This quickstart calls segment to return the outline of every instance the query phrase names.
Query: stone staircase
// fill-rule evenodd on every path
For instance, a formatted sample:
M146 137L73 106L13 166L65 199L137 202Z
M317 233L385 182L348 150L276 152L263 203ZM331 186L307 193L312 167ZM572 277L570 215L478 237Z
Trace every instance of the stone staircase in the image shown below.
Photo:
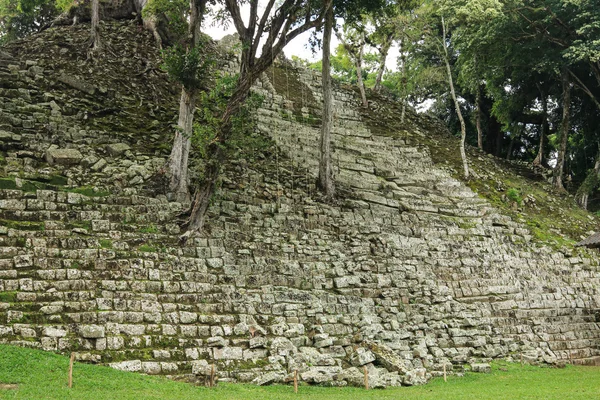
M259 131L273 139L278 148L249 160L235 160L227 167L222 188L211 207L207 235L180 246L178 238L184 205L168 202L165 196L150 196L146 187L165 159L163 152L140 145L144 133L103 131L101 118L86 118L105 102L56 80L63 74L46 60L9 59L0 53L0 142L2 177L0 181L0 341L62 352L76 351L78 359L106 363L121 369L202 379L216 363L219 379L260 383L285 382L297 368L303 381L339 385L362 385L362 366L368 367L372 387L423 383L429 376L441 373L444 363L456 372L475 360L512 356L530 361L594 363L599 355L600 331L597 320L600 277L595 256L556 251L534 243L527 229L503 215L434 163L425 149L415 144L424 134L415 115L402 133L377 134L363 122L352 92L337 89L334 138L336 175L344 199L332 204L320 201L315 185L318 133L319 77L308 71L285 68L304 95L290 100L280 86L269 84L269 75L254 89L266 98L257 115ZM169 123L170 115L156 114L160 125ZM119 126L117 116L110 123Z

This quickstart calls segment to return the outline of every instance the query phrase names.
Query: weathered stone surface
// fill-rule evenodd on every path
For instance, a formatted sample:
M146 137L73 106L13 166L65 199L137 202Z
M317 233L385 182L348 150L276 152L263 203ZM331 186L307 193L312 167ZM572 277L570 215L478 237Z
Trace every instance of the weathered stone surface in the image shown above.
M166 194L149 197L165 163L164 149L171 144L165 135L177 110L178 98L169 99L167 83L148 74L131 78L142 91L111 85L111 77L91 71L89 82L100 82L109 96L101 96L77 82L80 99L56 83L56 71L72 71L59 51L53 56L60 65L42 55L36 65L16 61L8 82L0 72L0 136L8 189L0 189L0 250L0 338L56 351L77 351L79 359L99 362L130 357L116 367L153 374L210 374L210 359L223 379L265 384L286 381L296 369L307 383L363 386L366 366L371 387L423 384L445 362L457 366L522 353L524 362L554 362L571 356L582 362L600 356L600 333L593 317L600 308L598 258L593 255L557 251L535 244L523 225L504 216L453 177L447 168L434 165L425 147L411 142L427 134L434 121L408 113L406 132L380 135L365 124L352 92L336 88L335 160L336 180L353 195L336 203L322 203L313 184L317 171L320 105L319 76L290 64L286 68L296 88L289 94L265 74L254 89L266 99L256 114L257 138L276 142L278 155L251 148L252 157L234 159L223 171L223 184L209 210L206 235L190 238L184 246L179 241L181 215L187 205L167 201ZM43 154L67 147L86 155L77 162L43 164ZM159 52L142 52L150 45L137 43L133 47L150 63L159 63ZM128 38L140 38L137 25L114 21ZM85 196L66 189L77 187L99 188L97 195ZM48 190L31 192L31 177L48 184ZM138 68L136 55L120 60L131 70ZM43 31L39 36L60 34L61 43L77 30L55 33ZM105 34L115 34L107 21ZM43 91L33 85L44 79ZM32 39L40 48L48 43ZM75 37L74 44L88 40Z
M134 372L141 371L142 369L142 362L139 360L128 360L130 361L125 361L114 363L110 363L109 366L113 368L118 370L130 372Z
M252 381L253 384L260 386L283 382L286 376L286 373L281 371L272 371L261 375L253 380Z
M94 325L84 325L79 328L80 335L85 338L92 338L92 339L105 337L105 328L104 326Z
M117 157L122 155L127 151L131 149L131 148L128 144L124 143L116 143L112 144L109 144L105 147L109 155L113 157Z
M83 159L83 155L79 151L75 149L57 148L49 148L46 152L46 160L49 164L54 165L76 165Z
M491 371L491 367L489 364L485 363L473 363L475 364L471 364L471 370L472 372L483 373L490 373Z

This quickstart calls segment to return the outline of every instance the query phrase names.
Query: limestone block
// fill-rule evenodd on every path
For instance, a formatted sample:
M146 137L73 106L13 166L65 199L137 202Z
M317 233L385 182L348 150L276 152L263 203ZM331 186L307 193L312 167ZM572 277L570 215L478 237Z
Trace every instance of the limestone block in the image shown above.
M105 337L105 328L104 326L94 325L82 325L84 326L80 326L79 331L80 335L85 338L101 338Z
M342 368L337 366L331 367L325 367L319 366L317 367L312 367L305 371L300 374L302 381L316 384L333 381L335 376L341 372Z
M491 371L491 367L489 364L485 363L475 363L471 364L471 370L472 372L483 373L490 373Z
M350 357L350 361L352 365L359 367L372 362L376 360L375 355L370 350L360 347L353 352L353 353Z
M252 384L260 386L267 385L275 383L280 383L284 381L286 377L286 373L282 371L272 371L265 374L260 375L253 380L252 379Z
M190 363L192 368L192 372L194 375L203 376L208 376L212 373L211 372L212 369L207 360L195 360L191 362Z
M62 328L52 327L45 327L42 332L42 335L55 338L60 337L64 337L68 334L66 330Z
M106 150L110 156L114 157L118 157L125 153L127 151L131 149L132 148L128 145L124 143L115 143L113 144L109 144L106 146Z
M221 348L213 348L213 356L215 360L239 360L243 359L243 349L240 347L225 347Z
M109 366L113 368L118 370L130 372L134 372L141 371L142 367L142 362L139 360L131 360L129 361L125 361L114 363L110 363Z
M0 209L7 210L15 210L13 211L21 210L25 210L26 208L26 202L16 199L3 199L1 200L0 201Z
M108 220L92 220L92 231L97 232L106 232L110 230L110 221Z
M33 266L33 258L32 256L28 254L29 255L15 256L13 259L15 268L24 268Z
M46 161L51 165L64 165L66 166L79 164L82 159L83 159L83 155L79 151L75 149L70 149L50 148L46 150Z
M141 372L145 373L149 375L156 375L160 374L162 370L161 365L161 363L157 362L142 362L141 365Z
M407 386L424 385L427 381L427 376L425 368L416 368L406 372L402 380L402 384Z
M270 354L273 355L286 356L297 353L297 349L289 339L282 337L277 337L272 340L270 348Z

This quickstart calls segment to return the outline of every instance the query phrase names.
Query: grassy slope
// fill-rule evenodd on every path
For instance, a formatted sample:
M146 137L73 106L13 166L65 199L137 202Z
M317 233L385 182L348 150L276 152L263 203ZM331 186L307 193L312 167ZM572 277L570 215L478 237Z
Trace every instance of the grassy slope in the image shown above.
M75 363L73 389L66 388L69 358L36 350L0 345L0 388L2 383L15 383L19 385L19 390L0 390L0 399L162 399L290 399L399 399L492 399L496 398L529 399L587 399L600 397L600 368L584 367L568 367L564 369L556 369L510 364L495 364L492 374L467 374L464 378L450 377L447 383L440 379L436 379L426 386L366 391L360 388L349 388L299 387L300 395L294 395L292 386L279 386L259 387L247 385L220 384L214 390L171 381L161 377L153 377L118 371L106 367Z

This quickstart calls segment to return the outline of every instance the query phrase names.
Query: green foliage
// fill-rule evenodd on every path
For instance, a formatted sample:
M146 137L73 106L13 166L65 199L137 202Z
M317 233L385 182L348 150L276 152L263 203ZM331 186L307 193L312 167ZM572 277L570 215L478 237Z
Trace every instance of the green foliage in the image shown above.
M0 0L0 45L39 31L44 26L49 23L58 15L60 10L55 0ZM61 8L64 3L60 3Z
M13 291L8 291L4 292L0 292L0 302L12 303L16 302L16 296L17 292Z
M168 24L168 27L171 33L178 37L182 37L186 34L188 29L189 7L189 2L182 0L149 0L142 12L143 18L164 16Z
M207 88L213 75L213 70L216 64L216 59L214 54L208 50L209 46L210 38L206 36L201 36L199 45L188 50L179 44L171 47L163 51L163 68L169 75L171 79L183 85L186 89L190 91Z
M139 231L142 233L158 233L158 229L157 228L155 225L152 224L141 228L140 229Z
M194 127L194 134L192 138L195 149L202 159L206 159L209 146L215 142L221 128L222 117L225 112L228 102L237 86L238 76L223 75L217 79L213 88L200 94L199 109ZM255 119L252 112L262 105L263 98L256 94L251 93L232 119L232 131L231 136L224 146L229 153L242 149L263 150L269 145L256 135L253 134L255 129Z
M147 244L142 244L144 245L139 246L138 251L145 252L156 252L157 250L156 248L152 246Z
M101 239L100 238L99 243L101 247L102 248L109 249L113 248L113 244L111 240L109 239Z
M523 200L519 190L515 188L509 188L506 193L506 197L511 201L516 203L521 206L522 200Z

